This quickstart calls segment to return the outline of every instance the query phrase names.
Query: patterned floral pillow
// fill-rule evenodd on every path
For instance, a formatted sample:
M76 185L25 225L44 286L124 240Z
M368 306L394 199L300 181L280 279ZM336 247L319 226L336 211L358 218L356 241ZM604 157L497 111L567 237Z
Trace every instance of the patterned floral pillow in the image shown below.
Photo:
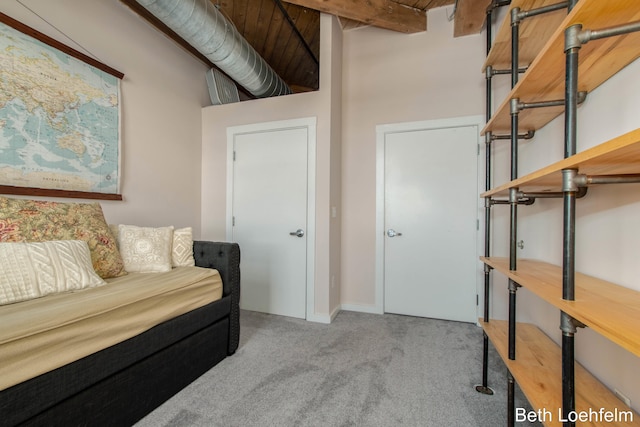
M103 278L117 277L126 274L121 256L116 245L116 241L105 220L101 207L99 203L68 203L7 198L0 196L0 242L38 242L56 240L83 240L88 244L94 269L99 276Z

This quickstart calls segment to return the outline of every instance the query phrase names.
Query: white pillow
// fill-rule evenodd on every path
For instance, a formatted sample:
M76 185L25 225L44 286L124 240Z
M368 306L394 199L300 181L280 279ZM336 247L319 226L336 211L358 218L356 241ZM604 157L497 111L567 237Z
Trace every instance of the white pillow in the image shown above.
M193 245L192 228L190 227L183 228L174 230L172 250L172 263L173 267L195 266L195 261L193 253Z
M140 227L129 225L118 225L118 240L120 252L127 272L166 272L172 269L172 255L173 226L153 228L151 227Z
M184 227L186 228L174 229L172 247L172 266L174 267L195 266L195 261L193 253L193 246L192 227ZM119 247L119 225L115 224L109 224L109 227L113 234Z
M40 297L51 294L99 286L106 283L96 273L93 267L88 245L85 241L75 240L35 242L28 243L24 242L0 243L0 304L6 304Z

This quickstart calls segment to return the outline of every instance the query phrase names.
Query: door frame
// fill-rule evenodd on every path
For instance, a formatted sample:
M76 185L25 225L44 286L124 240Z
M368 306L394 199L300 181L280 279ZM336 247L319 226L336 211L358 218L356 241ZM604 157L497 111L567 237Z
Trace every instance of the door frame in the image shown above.
M236 135L255 133L260 133L302 128L307 129L307 200L306 253L306 297L305 318L309 321L315 312L315 262L316 216L316 139L317 117L312 117L304 118L256 123L227 127L227 160L226 165L227 171L226 208L226 237L228 241L232 241L233 231L232 221L233 217L234 159L234 144Z
M477 115L444 119L376 125L376 236L375 249L376 253L375 290L375 303L374 312L384 314L384 277L385 221L385 143L387 134L462 127L476 127L478 131L477 145L479 154L481 138L480 134L485 122L484 116ZM484 205L480 197L477 198L477 216L476 253L478 257L482 254L483 230L478 226ZM480 288L483 269L477 257L476 270L476 293L478 297L478 303L476 307L476 319L482 305L483 293ZM481 194L481 170L479 163L480 156L478 154L477 167L477 195Z

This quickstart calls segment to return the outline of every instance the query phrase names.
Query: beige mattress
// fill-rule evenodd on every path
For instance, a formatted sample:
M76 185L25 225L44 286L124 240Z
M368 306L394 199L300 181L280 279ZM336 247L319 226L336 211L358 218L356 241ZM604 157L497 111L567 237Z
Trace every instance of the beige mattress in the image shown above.
M215 270L196 267L181 267L165 273L131 273L125 276L107 280L107 285L75 292L52 295L37 299L0 306L0 390L47 372L137 335L165 321L217 300L222 297L222 283L219 273Z

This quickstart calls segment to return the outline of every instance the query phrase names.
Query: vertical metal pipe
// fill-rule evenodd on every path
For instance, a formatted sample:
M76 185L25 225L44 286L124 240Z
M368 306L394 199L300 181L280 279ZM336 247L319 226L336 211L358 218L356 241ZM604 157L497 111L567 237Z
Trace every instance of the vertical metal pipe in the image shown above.
M575 380L574 349L574 333L575 329L571 324L571 317L562 311L561 316L561 324L563 324L562 345L562 411L564 422L565 427L575 427L575 421L569 421L569 414L575 411Z
M489 322L489 311L490 313L489 307L490 309L489 302L490 294L489 290L490 290L489 284L490 272L490 268L487 266L484 273L485 279L485 284L486 286L484 290L484 301L485 299L483 314L483 319L485 322Z
M516 298L517 284L509 278L509 313L508 346L508 356L510 360L516 360Z
M475 389L484 394L492 395L493 391L488 386L488 358L489 340L487 334L483 330L483 353L482 376L482 384ZM490 273L491 269L485 263L484 268L484 285L483 308L483 322L489 322L490 294ZM485 256L490 256L490 228L491 204L489 199L485 199L485 245L484 252ZM491 132L486 133L485 158L486 168L485 187L489 191L491 183L490 177L491 165Z
M512 99L510 108L511 108L511 163L511 172L510 176L511 180L517 179L518 175L518 139L519 113L518 109L519 99Z
M509 370L507 374L508 378L508 415L507 426L515 426L515 381L513 376Z
M577 36L581 30L581 25L575 25L565 30L565 46L566 64L565 87L565 158L576 154L577 126L578 70L580 43ZM576 199L575 170L563 170L563 300L575 300L575 233ZM568 415L575 410L574 328L570 317L564 311L561 315L562 343L562 399L564 419L568 420ZM565 426L574 427L576 422L566 421Z
M511 47L511 84L512 88L518 83L519 53L519 18L520 8L514 7L511 11L512 46ZM518 99L511 99L511 180L516 179L518 174ZM509 359L515 360L516 308L516 287L513 281L509 279L509 326L508 337L509 341L508 346ZM513 188L510 192L510 270L516 270L516 256L517 220L517 197L515 197L515 191ZM509 417L513 417L511 402L509 408ZM511 388L513 379L509 373ZM513 425L512 419L509 425Z
M516 297L517 285L513 280L509 279L508 283L509 295L509 314L508 347L508 355L510 360L515 360L516 356L516 304L517 300ZM515 271L517 268L517 258L516 254L517 244L517 189L510 189L510 206L511 210L510 227L510 270Z
M490 267L485 264L484 271L484 293L483 300L484 298L483 316L483 322L489 322L490 310L490 274L491 270ZM491 232L490 231L489 221L487 221L485 225L485 233ZM490 209L485 207L485 215L490 215ZM484 249L489 249L488 241ZM489 256L487 251L485 251L485 256Z
M488 55L491 49L493 40L492 32L493 16L493 12L494 8L493 7L489 7L486 12L486 54Z
M509 197L510 207L510 261L509 268L513 271L517 270L517 212L518 208L517 201L517 189L510 189ZM518 171L518 99L511 99L511 180L517 179ZM509 278L509 320L508 347L509 359L515 360L516 346L515 342L516 328L516 295L517 285Z
M486 257L490 257L490 240L491 226L490 222L491 212L491 206L490 199L485 199L485 228L484 232L486 237L485 236L484 254ZM485 319L486 322L489 319Z
M510 270L514 271L517 270L517 213L518 206L517 201L517 189L510 189L510 249Z
M483 366L482 381L482 385L476 388L476 390L484 394L493 395L493 391L488 386L488 336L484 332L483 339Z
M516 355L516 305L517 301L516 296L517 285L509 278L509 309L508 342L508 358L515 361ZM511 115L511 180L517 179L518 175L518 118L519 111L518 109L519 99L511 99L510 111ZM509 197L510 205L510 270L517 270L517 264L517 189L510 189ZM517 19L518 8L514 8L511 15L512 23L512 40L512 88L517 83L518 73L518 26L513 24Z
M563 299L573 301L575 298L575 227L576 205L576 195L575 191L565 191L563 195L563 290L562 295Z
M488 362L489 338L483 330L483 341L482 384L475 389L484 394L492 395L493 391L488 386ZM491 132L485 133L485 190L491 189L491 151L492 141ZM490 269L485 263L484 271L483 322L489 322L490 274ZM486 123L490 120L492 113L492 80L493 74L491 66L488 66L486 72ZM486 257L490 256L490 228L491 204L489 199L485 199L485 244L484 253ZM487 11L486 24L486 53L489 54L492 43L493 8L490 7Z
M520 8L514 7L511 11L512 46L511 49L511 82L512 88L517 84L519 76L518 74L519 62L519 28L520 20L518 16L520 12Z
M491 157L492 141L492 135L490 131L485 134L485 190L487 191L491 189L491 175L492 161ZM490 199L485 199L485 238L484 253L485 257L490 257L490 244L491 222L491 208L492 204ZM489 296L490 274L491 269L485 264L484 275L485 279L484 284L484 321L489 322Z
M486 82L485 89L486 95L485 108L485 112L486 122L490 121L492 114L492 86L493 68L489 65L486 69L486 74L485 78Z
M577 139L577 120L578 90L578 70L579 48L573 47L566 51L566 69L565 92L565 150L564 154L565 158L572 156L576 153Z
M576 195L572 178L575 174L576 170L563 170L563 270L563 300L575 300L575 215ZM574 356L574 331L571 327L571 322L567 319L570 317L563 312L561 326L563 331L562 344L562 408L564 419L568 420L567 415L575 410L575 387ZM571 427L575 426L575 422L566 421L565 426Z

